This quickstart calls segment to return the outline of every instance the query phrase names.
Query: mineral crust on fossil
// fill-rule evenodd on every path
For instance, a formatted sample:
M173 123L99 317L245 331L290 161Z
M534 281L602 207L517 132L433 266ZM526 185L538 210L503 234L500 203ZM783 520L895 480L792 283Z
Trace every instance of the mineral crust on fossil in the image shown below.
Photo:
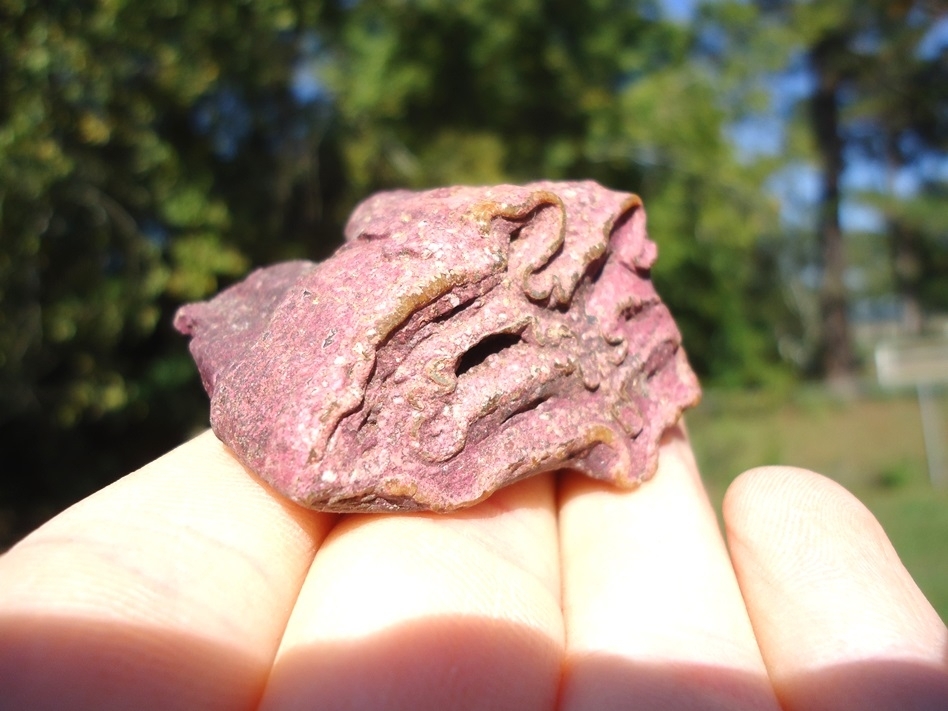
M242 462L291 500L312 508L334 511L451 510L477 503L500 487L541 471L569 467L628 488L654 474L662 432L701 397L698 384L682 350L679 331L649 279L657 248L647 237L642 202L634 195L608 190L592 182L543 182L524 186L452 187L422 192L395 191L374 195L356 208L345 230L346 244L325 262L293 261L258 270L209 301L185 305L176 315L175 328L192 337L190 348L211 401L211 426Z

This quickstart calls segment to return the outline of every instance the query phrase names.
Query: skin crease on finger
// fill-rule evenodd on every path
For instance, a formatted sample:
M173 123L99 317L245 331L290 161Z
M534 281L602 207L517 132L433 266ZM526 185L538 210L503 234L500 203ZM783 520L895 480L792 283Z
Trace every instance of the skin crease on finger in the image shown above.
M786 709L948 709L948 630L905 569L879 523L858 500L833 481L811 472L774 466L745 473L734 482L725 499L724 512L728 541L745 600L774 685Z
M287 618L314 553L336 516L303 511L279 498L244 469L209 431L63 512L0 558L0 708L19 709L241 709L253 707L262 691Z

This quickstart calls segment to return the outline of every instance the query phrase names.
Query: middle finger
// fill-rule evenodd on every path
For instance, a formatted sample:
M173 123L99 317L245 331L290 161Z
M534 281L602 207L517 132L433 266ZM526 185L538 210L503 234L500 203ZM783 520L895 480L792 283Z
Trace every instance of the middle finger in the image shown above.
M354 515L343 519L317 554L287 627L261 708L406 709L551 709L555 701L563 643L554 495L551 477L546 474L504 489L476 507L449 515Z

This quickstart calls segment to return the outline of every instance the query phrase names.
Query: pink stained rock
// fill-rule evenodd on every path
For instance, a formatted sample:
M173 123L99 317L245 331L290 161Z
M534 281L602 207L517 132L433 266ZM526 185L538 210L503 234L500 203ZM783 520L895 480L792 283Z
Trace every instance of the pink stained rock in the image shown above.
M657 466L659 438L701 394L683 350L679 330L648 279L657 248L646 236L644 210L638 196L609 190L591 182L543 182L524 186L452 187L422 192L395 191L377 194L356 207L345 230L347 243L325 262L290 261L256 271L209 301L186 305L176 313L175 328L192 337L190 348L211 399L211 427L240 460L291 500L312 508L331 511L451 510L475 504L501 487L541 471L569 467L627 488L651 477Z

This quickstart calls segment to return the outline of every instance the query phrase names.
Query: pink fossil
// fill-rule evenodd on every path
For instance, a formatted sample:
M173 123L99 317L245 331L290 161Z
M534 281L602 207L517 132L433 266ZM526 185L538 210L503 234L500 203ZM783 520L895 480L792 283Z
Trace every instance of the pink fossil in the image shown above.
M404 191L376 194L356 208L346 228L347 243L325 262L290 261L260 270L208 301L186 305L176 314L175 328L192 338L190 348L211 399L211 426L238 458L291 500L318 509L335 511L420 510L447 511L476 503L500 487L541 471L567 466L626 488L650 477L656 469L659 437L701 393L682 349L678 328L648 279L657 248L646 236L644 210L637 196L605 189L594 182L544 183L523 186L453 187L415 193Z

